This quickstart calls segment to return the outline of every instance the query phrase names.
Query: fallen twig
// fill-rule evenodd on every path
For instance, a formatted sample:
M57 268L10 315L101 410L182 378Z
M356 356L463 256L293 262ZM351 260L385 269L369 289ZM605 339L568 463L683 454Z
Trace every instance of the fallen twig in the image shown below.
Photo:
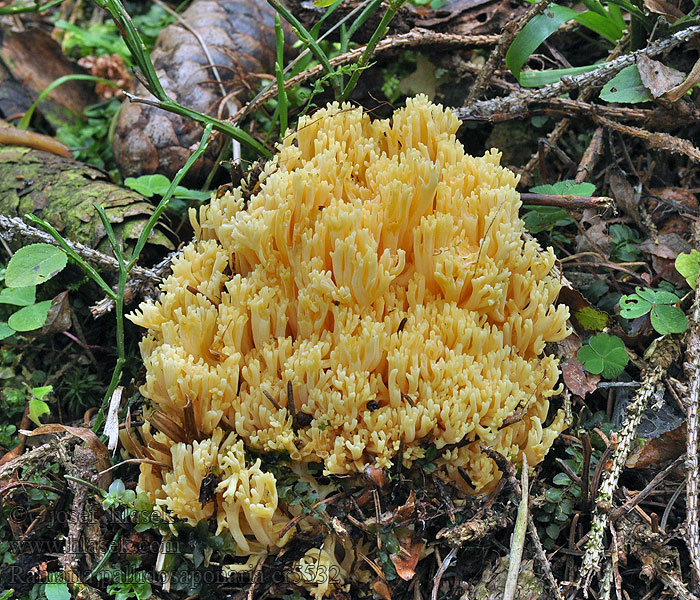
M685 366L690 386L689 400L687 406L687 458L685 464L687 475L686 498L686 519L687 541L692 567L696 581L700 582L700 513L698 509L698 498L700 483L700 468L698 458L698 408L700 404L700 277L698 279L690 324L690 332L688 337L686 354L687 358Z
M522 556L527 528L529 512L528 475L528 468L526 455L523 453L522 458L521 483L520 488L521 494L516 521L511 544L509 556L509 563L503 598L503 600L513 600L517 591L518 577L520 570Z
M700 162L700 150L688 140L676 137L666 133L658 132L651 132L641 128L618 123L600 115L593 114L593 119L600 124L623 134L639 138L648 143L651 148L658 150L663 150L684 155L696 162Z
M657 348L652 358L656 364L646 372L641 385L633 399L627 407L627 414L617 437L617 443L609 469L605 473L597 493L592 525L579 575L578 587L583 587L585 596L594 573L598 569L604 552L603 539L609 522L613 499L619 478L628 456L639 425L643 415L658 387L662 385L666 370L679 353L678 343L674 340L659 340Z
M581 183L591 176L594 167L603 149L603 127L597 127L582 157L576 172L575 179L576 183Z
M501 37L497 35L464 35L440 33L416 28L406 33L384 38L376 47L373 56L401 48L426 46L449 47L478 47L496 44ZM240 110L228 121L234 124L266 102L277 95L277 88L273 86L265 92L259 95ZM284 85L285 89L289 89L301 83L316 79L324 74L324 69L322 65L318 65L286 80ZM361 46L334 58L330 59L330 66L335 67L358 61L367 46Z
M521 193L520 196L523 204L545 206L552 206L565 208L570 210L574 210L587 208L606 209L614 207L614 199L607 197L590 197L562 194L551 194Z
M163 273L169 268L171 257L167 257L152 269L134 266L130 274L130 278L127 284L125 296L127 300L141 296L155 294L154 290L161 282ZM7 217L0 214L0 238L9 243L20 242L25 243L45 243L58 246L56 240L50 235L26 224L23 220L17 217ZM117 259L79 243L66 240L67 244L81 257L91 264L102 269L114 272L119 272L119 265ZM93 310L93 316L98 317L112 309L114 302L107 298L96 305L100 307L98 311Z
M557 97L571 90L586 86L595 86L602 85L626 67L634 64L639 56L654 56L670 50L683 43L692 39L700 34L700 26L693 26L675 33L667 38L652 43L643 49L623 55L613 60L607 61L592 71L576 75L562 77L559 81L538 89L523 89L503 97L476 102L469 106L455 110L461 119L474 115L488 116L494 114L506 114L516 112L524 112L530 104L551 98Z
M514 40L527 24L536 16L544 12L549 5L549 0L539 0L534 6L517 21L512 21L507 24L496 46L481 70L463 106L468 106L477 99L488 85L493 74L500 65L506 52Z

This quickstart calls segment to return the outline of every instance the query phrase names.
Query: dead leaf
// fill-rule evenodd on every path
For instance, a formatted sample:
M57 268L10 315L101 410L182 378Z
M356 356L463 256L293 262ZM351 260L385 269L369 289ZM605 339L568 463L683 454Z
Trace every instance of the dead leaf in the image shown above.
M387 583L380 579L377 579L373 586L374 591L384 600L392 600L391 593Z
M609 182L616 205L627 215L633 219L636 224L643 227L643 223L639 208L639 195L635 193L633 186L625 175L620 169L614 167L610 170L609 177Z
M667 92L666 97L670 101L674 102L678 100L682 97L693 87L700 81L700 59L698 59L685 80Z
M400 546L400 553L397 555L389 555L396 569L398 575L405 581L409 581L415 576L415 568L419 560L424 544L423 540L413 531L409 529L405 529L404 534L399 536L398 539Z
M573 356L560 365L564 382L567 388L573 394L582 398L597 389L597 385L601 377L587 372L575 356Z
M384 488L388 483L388 478L385 470L373 464L371 465L367 465L364 471L365 476L376 486L380 489Z
M40 332L41 335L52 335L64 332L71 328L72 323L68 291L64 291L54 297L48 312L46 321Z
M394 515L394 522L400 523L408 520L412 516L415 511L416 505L416 496L413 490L411 490L408 498L405 504L395 510Z
M675 258L682 252L689 252L692 246L682 237L676 233L666 233L660 234L656 237L657 244L652 240L646 240L637 246L642 250L650 254L652 259L652 264L654 271L664 279L676 285L681 286L685 285L685 279L679 274L675 268Z
M677 70L667 66L660 62L652 59L645 55L640 55L637 59L637 67L639 71L642 82L649 90L654 98L658 98L680 84L685 80L685 74Z
M665 0L644 0L644 6L651 12L663 16L672 24L679 19L686 15L678 8Z
M97 460L96 465L98 471L103 471L111 467L109 451L97 436L91 429L80 427L73 427L60 424L45 424L33 430L20 429L19 433L30 437L56 433L68 433L81 439L85 444L87 448L93 452ZM99 479L99 486L106 490L112 478L108 472Z
M627 468L645 469L643 468L657 467L661 464L678 458L686 449L686 439L687 435L685 422L684 424L673 430L666 432L655 438L650 439L640 447L632 451L626 463Z

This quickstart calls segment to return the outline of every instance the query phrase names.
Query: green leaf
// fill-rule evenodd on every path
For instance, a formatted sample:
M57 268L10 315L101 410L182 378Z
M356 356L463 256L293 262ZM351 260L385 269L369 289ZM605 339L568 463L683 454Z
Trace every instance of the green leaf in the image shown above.
M541 194L551 194L572 195L589 197L592 196L595 191L595 185L587 182L578 183L573 180L563 180L553 184L549 184L541 185L530 188L530 192Z
M676 269L685 279L689 286L693 289L695 289L697 285L697 281L700 270L700 254L697 250L693 249L689 254L681 253L676 257L675 264Z
M571 484L571 480L569 476L565 473L557 473L553 479L553 484L561 486L567 486Z
M687 318L681 309L675 306L681 299L675 294L665 290L654 290L646 288L636 288L633 294L622 296L620 300L620 313L623 318L630 319L640 317L651 312L651 323L654 329L662 335L673 333L680 333L686 330L688 325Z
M15 334L17 332L9 326L6 322L0 322L0 340L5 339Z
M29 411L28 416L37 426L41 426L41 423L39 419L42 415L50 413L50 409L47 403L38 399L34 398L29 400Z
M60 248L46 243L39 243L20 248L13 256L8 264L5 276L5 283L9 288L24 287L40 284L50 279L66 267L67 261L67 256Z
M527 211L522 217L526 227L530 233L535 234L544 231L551 231L554 227L565 226L574 223L573 219L565 209L557 207L545 206L526 206Z
M562 496L563 491L558 488L549 488L545 493L546 499L550 502L556 503L560 501Z
M613 44L615 44L622 36L625 30L621 26L612 19L592 11L586 11L575 17L575 21L593 31Z
M578 15L576 11L569 8L556 5L551 5L541 14L534 17L522 30L515 39L507 51L505 59L506 64L516 78L520 80L521 69L535 50L553 33L566 22Z
M159 174L144 175L137 178L129 177L124 180L124 185L138 192L144 196L149 198L155 195L163 196L166 192L171 182L165 175Z
M651 302L637 294L632 294L630 295L623 295L620 299L620 315L626 319L632 319L640 317L650 312L652 306Z
M592 71L597 68L600 64L594 64L583 66L558 69L554 69L539 71L523 71L520 73L519 82L522 86L527 88L545 86L557 82L565 75L575 75Z
M606 378L614 378L621 374L628 362L629 358L623 342L620 338L602 333L594 336L578 351L577 358L582 364L587 371L593 374L601 374Z
M549 524L551 525L548 525L545 531L546 531L548 537L554 540L556 540L557 539L559 535L561 530L559 526L554 524Z
M332 5L337 1L335 0L314 0L313 5L319 8L324 8L328 7Z
M608 324L609 318L608 314L589 306L587 307L583 307L574 313L575 318L583 329L597 331L602 331Z
M644 85L636 65L630 65L622 70L611 80L603 87L600 93L600 98L606 102L627 103L635 103L651 101L653 98L650 92Z
M659 334L664 335L672 333L682 333L688 328L688 321L684 313L679 307L663 304L656 304L651 311L651 323L653 327Z
M0 303L9 304L17 306L27 306L32 304L35 302L36 290L36 286L31 286L1 289L0 294Z
M12 314L8 320L8 325L16 331L23 332L32 331L42 327L45 323L52 301L48 300L33 305L27 306Z
M41 400L53 390L53 386L49 385L47 386L35 387L32 391L35 398Z
M49 583L45 584L44 589L44 593L47 599L48 600L71 600L71 595L67 583L64 582L60 583Z

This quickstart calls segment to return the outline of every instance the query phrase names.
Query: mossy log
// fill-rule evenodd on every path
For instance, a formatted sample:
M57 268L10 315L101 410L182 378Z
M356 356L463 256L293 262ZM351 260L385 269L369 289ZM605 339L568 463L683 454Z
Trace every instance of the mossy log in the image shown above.
M104 208L118 241L122 242L127 252L137 239L153 210L152 204L140 194L113 184L104 172L84 164L52 154L19 146L0 146L0 213L9 217L21 217L30 212L48 221L65 237L108 254L112 254L106 235L95 206L99 204ZM159 224L150 237L150 245L162 248L158 253L174 249L173 234L163 225Z

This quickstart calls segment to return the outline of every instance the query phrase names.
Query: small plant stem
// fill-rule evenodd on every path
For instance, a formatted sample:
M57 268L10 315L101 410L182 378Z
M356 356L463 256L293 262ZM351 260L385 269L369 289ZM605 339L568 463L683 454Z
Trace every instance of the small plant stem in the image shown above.
M36 1L34 5L20 6L9 6L0 8L0 16L34 12L39 13L49 9L60 4L64 0L53 0L44 4L40 4ZM0 600L5 597L3 595Z
M503 596L503 600L514 600L517 589L517 585L525 539L528 525L529 498L528 491L528 469L527 458L523 452L521 479L521 499L519 505L514 531L511 544L508 570L506 582Z
M276 0L267 0L271 7L294 28L295 32L304 45L306 45L315 57L321 64L328 75L332 75L330 79L336 98L339 98L342 94L336 73L329 61L329 58L310 33L304 27L298 19L285 7Z
M377 45L386 34L390 23L396 14L407 0L390 0L389 5L382 19L368 42L362 55L358 61L356 69L352 74L347 84L343 89L341 99L346 100L355 88L362 72L368 66L370 58L374 52Z
M82 485L94 492L103 497L106 495L105 491L93 484L83 479L73 476L66 474L64 476L66 480Z
M116 548L121 535L121 531L119 529L115 534L108 548L103 556L95 567L85 579L85 582L89 581L95 575L100 572Z
M276 39L277 59L275 65L275 70L278 89L278 107L280 130L279 128L280 138L284 136L288 126L288 101L284 83L284 32L281 26L281 22L279 13L275 13L275 29Z

